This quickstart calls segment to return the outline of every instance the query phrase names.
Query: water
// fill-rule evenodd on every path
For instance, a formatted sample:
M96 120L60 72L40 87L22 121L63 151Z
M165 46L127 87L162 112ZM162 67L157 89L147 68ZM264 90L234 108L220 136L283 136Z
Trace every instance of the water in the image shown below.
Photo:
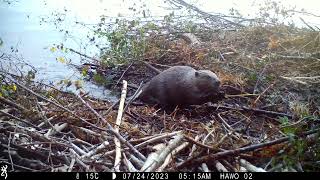
M0 52L11 53L11 48L17 49L19 51L14 55L22 58L25 61L37 69L36 80L43 80L47 83L55 84L64 79L76 80L81 78L80 74L75 70L56 60L57 57L63 57L67 59L71 59L73 64L81 64L80 56L72 53L51 52L50 48L54 44L58 44L63 43L67 47L79 50L81 47L81 42L85 39L87 32L85 29L68 27L69 30L78 35L77 37L71 38L66 38L63 33L59 32L53 24L47 23L40 23L41 17L48 15L55 10L55 7L46 5L40 1L23 0L13 4L7 5L2 3L0 7L0 37L3 41L4 45L0 48ZM111 96L109 91L101 87L96 86L89 82L85 82L84 87L85 91L89 92L93 97L103 98L108 97L111 101L116 99L112 96ZM94 56L99 53L98 49L93 47L87 47L85 54ZM75 86L71 86L66 89L67 90L75 91ZM70 14L70 19L67 19L65 23L73 18Z

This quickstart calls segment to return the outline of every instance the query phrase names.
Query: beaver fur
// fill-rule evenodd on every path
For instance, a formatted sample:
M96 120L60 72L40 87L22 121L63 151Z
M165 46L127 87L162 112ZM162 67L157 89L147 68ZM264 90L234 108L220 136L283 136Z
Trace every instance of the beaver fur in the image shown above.
M146 103L151 104L157 104L165 108L169 109L178 106L197 105L212 101L219 91L220 81L216 74L211 71L207 70L195 70L194 68L187 66L173 66L154 77L147 83L143 87L141 92L137 98Z

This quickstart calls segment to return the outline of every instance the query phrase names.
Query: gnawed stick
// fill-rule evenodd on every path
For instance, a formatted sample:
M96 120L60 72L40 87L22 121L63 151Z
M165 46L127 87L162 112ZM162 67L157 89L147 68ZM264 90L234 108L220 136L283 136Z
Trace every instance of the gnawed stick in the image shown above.
M163 164L163 163L169 154L172 153L173 150L179 146L180 146L184 137L183 134L178 134L174 139L170 141L168 146L167 146L163 149L161 151L159 155L155 157L152 164L146 169L145 170L146 172L150 172L154 171Z
M155 142L159 138L163 139L164 138L170 137L179 134L177 133L181 133L181 131L174 131L176 132L167 133L163 133L150 136L144 137L139 139L129 140L130 143L131 141L131 143L143 141L142 143L139 144L144 144L147 141ZM144 146L142 145L137 144L139 145L135 145L135 147L140 146ZM153 139L155 140L150 140Z
M136 148L140 147L138 148L140 148L148 144L156 142L160 140L164 140L162 139L173 136L178 134L182 132L180 131L175 131L177 132L168 133L164 133L164 134L153 138L145 141L139 144L135 145Z
M87 158L87 157L91 157L101 150L106 148L109 144L109 142L107 141L103 141L100 145L90 151L82 156L82 157Z
M120 128L123 113L124 105L126 97L127 91L127 81L123 80L123 86L122 90L121 95L119 106L119 108L116 120L116 124L114 129L118 134L119 132L119 126ZM116 136L114 139L114 141L116 149L116 154L115 156L114 169L117 173L118 172L120 171L121 155L121 145L119 140Z
M188 157L192 157L193 153L195 152L197 148L196 144L193 144L193 145L189 154ZM197 135L194 140L197 141L202 137L199 135Z
M189 145L189 142L185 142L183 143L172 151L167 157L163 163L156 171L158 172L162 172L168 165L173 159L174 156Z
M122 154L123 158L123 162L125 166L126 165L129 171L132 172L137 172L138 171L133 165L127 158L125 154L125 153Z
M215 165L216 169L220 172L229 172L224 166L221 162L217 161L215 161Z
M201 166L201 167L204 173L205 172L211 172L208 167L206 163L202 163Z
M240 159L240 165L247 169L249 172L267 172L262 168L260 168L253 165L247 161L243 159Z

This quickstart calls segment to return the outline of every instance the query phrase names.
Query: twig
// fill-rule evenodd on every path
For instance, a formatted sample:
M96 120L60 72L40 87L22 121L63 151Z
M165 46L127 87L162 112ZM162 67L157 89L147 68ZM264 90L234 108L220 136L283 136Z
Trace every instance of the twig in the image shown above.
M175 131L177 132L168 133L164 133L164 134L153 138L145 141L137 145L135 145L136 148L140 148L148 144L156 142L160 140L162 140L166 138L174 136L182 132L180 131Z
M109 122L103 118L99 113L96 113L98 112L94 110L87 102L83 100L81 96L77 94L75 94L81 101L84 105L90 109L97 117L105 123Z
M227 127L229 131L233 131L234 129L222 118L220 114L222 113L218 113L217 115L220 121Z
M192 157L192 156L196 149L196 144L193 144L193 145L189 154L188 157ZM194 140L197 142L200 138L202 136L197 135Z
M80 165L86 169L86 171L89 171L90 170L89 166L84 163L81 159L81 158L73 149L69 149L70 153L74 155L75 159Z
M226 138L232 135L235 131L236 130L233 130L229 132L220 139L217 143L213 145L214 148L218 148L225 140Z
M85 154L83 157L90 157L94 155L101 150L106 148L109 144L109 142L107 141L103 141L101 144L94 149Z
M76 145L74 143L70 142L71 145L74 149L76 151L82 155L85 156L87 153ZM70 141L70 140L69 139L69 141Z
M108 131L109 131L114 135L123 143L131 149L136 155L143 160L145 160L146 159L144 155L143 155L134 147L126 140L116 131L114 129L108 122L107 120L106 120L98 113L92 108L89 108L91 111L95 112L94 114L101 119L103 119L103 121L107 123L107 125ZM75 95L83 102L85 102L79 95ZM88 107L88 106L90 107L89 104L85 103L84 104ZM101 129L100 127L99 129Z
M194 144L198 145L200 147L208 149L214 151L216 151L219 150L215 148L201 143L199 142L198 142L192 138L187 136L188 135L184 135L184 138L191 143Z
M119 126L120 128L123 113L125 98L126 100L127 88L127 81L123 80L123 87L122 89L120 101L119 108L117 116L116 123L114 130L118 133L119 133ZM116 152L114 165L114 169L117 173L118 172L120 171L121 155L121 145L119 139L118 140L116 136L114 139L114 141L116 148Z
M71 162L67 171L68 172L72 172L72 170L74 166L76 160L74 156L71 160Z
M43 135L47 138L49 138L49 136L56 134L54 133L59 133L69 125L66 123L62 123L64 124L55 124L52 128L48 130L46 134Z
M190 4L189 4L182 0L171 0L168 2L174 3L172 4L177 3L183 6L196 12L200 14L204 17L205 20L209 19L208 18L215 22L215 21L222 20L232 25L239 27L243 27L245 26L239 23L234 22L222 17L217 15L213 15L203 11L196 7Z
M8 155L10 160L12 171L16 170L14 169L14 165L11 154L12 152L11 151L11 147L10 146L12 137L11 136L11 132L9 133L8 144Z
M139 96L141 92L143 82L141 82L138 88L134 94L134 96L133 94L127 103L124 109L124 112L126 112L126 110L127 110L129 106L132 102L133 100L134 102L135 98Z
M306 22L303 18L299 17L302 22L313 31L316 31L314 28L307 23Z
M265 72L269 64L266 64L259 74L257 80L253 89L253 94L256 94L257 88L259 84L259 83L261 80L263 76L263 75Z
M162 139L170 137L179 134L177 133L181 133L181 131L174 131L176 132L166 133L158 134L146 137L145 137L138 139L128 141L131 142L131 143L143 141L141 144L144 144L144 142L149 140L151 139L155 139L160 138ZM140 145L138 146L143 146L144 145ZM138 145L136 145L137 148ZM153 140L152 142L154 142Z
M260 98L262 96L267 92L267 90L271 88L274 84L273 82L272 84L271 84L261 93L259 95L253 103L253 105L256 105L257 102Z
M90 57L87 55L79 52L71 48L68 48L70 51L79 55L87 58L93 60L97 62L99 62L99 60L92 57Z
M229 95L225 95L226 98L239 97L253 96L259 96L259 94L251 94L247 93L245 94L241 94Z
M152 70L158 74L162 73L161 72L161 71L156 68L148 63L144 61L140 60L139 61L143 63Z
M303 85L307 85L307 83L303 81L293 78L295 77L290 77L280 76L280 78L287 80L294 81L295 82Z
M116 83L116 87L122 79L125 74L130 68L133 64L133 61L126 69L122 74Z

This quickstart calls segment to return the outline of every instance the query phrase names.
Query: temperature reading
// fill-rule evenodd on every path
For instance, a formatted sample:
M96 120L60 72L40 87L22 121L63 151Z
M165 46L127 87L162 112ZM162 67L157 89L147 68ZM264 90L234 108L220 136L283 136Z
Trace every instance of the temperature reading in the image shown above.
M99 178L99 174L97 173L86 173L86 178L89 180L98 180Z

